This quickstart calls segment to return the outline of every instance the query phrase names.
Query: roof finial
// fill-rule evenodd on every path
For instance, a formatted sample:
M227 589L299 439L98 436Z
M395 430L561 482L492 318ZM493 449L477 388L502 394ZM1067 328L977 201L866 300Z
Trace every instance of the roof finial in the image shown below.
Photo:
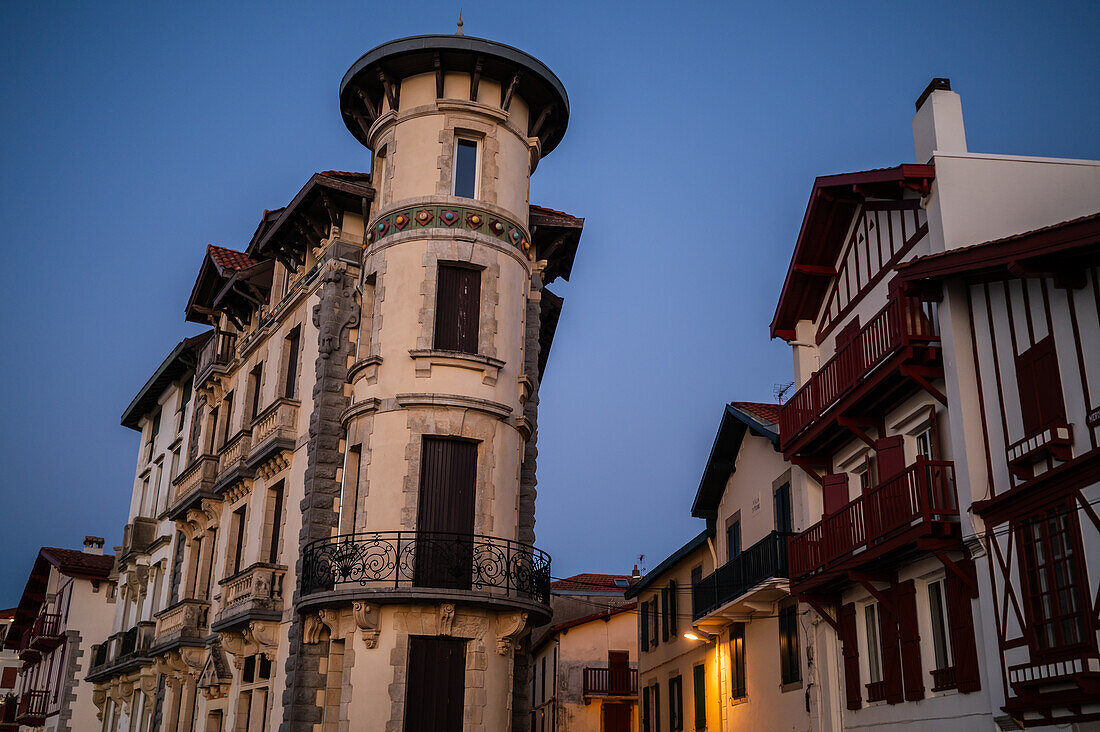
M464 35L463 31L462 8L460 8L459 18L457 22L457 29L455 35L460 36Z

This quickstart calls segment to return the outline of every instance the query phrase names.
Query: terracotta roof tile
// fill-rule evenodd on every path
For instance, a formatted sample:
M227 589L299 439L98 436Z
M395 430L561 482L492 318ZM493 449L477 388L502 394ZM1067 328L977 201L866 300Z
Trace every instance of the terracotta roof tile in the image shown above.
M63 574L96 575L105 577L110 573L114 565L115 559L114 555L96 555L77 550L49 547L43 547L41 551Z
M584 573L561 579L551 583L551 592L624 592L628 584L619 584L615 582L629 583L631 575Z
M532 213L561 218L575 219L578 218L565 212L537 205L531 204L530 203L529 208Z
M765 423L778 424L779 420L780 404L745 402L731 402L731 405L744 411L748 412Z
M230 249L213 245L208 245L207 252L216 265L220 267L237 271L250 268L258 263L246 255L245 253Z
M328 170L319 172L318 174L333 177L347 178L369 180L370 178L370 173Z

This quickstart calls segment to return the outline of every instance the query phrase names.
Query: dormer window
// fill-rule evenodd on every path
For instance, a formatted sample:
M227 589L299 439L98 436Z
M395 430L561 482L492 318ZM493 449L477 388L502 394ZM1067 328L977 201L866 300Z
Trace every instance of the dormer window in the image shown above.
M465 138L456 138L454 154L454 168L453 175L455 196L465 198L477 198L478 141L473 139Z

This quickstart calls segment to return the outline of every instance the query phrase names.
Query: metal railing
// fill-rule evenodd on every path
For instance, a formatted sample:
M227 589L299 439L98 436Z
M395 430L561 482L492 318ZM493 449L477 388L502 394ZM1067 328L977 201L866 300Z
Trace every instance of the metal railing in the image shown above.
M583 696L603 695L610 696L637 696L638 684L638 670L630 668L587 667L583 671Z
M697 619L745 593L754 586L770 578L788 577L788 540L794 534L783 532L773 531L692 586L693 619Z
M34 644L41 639L52 640L60 638L61 634L61 617L60 613L43 613L38 616L32 627L30 639L32 644Z
M903 297L893 299L862 328L852 341L841 348L780 408L780 432L785 447L799 433L824 414L831 405L859 383L863 377L901 347L915 343L926 344L939 341L939 321L935 303L925 303L916 298Z
M923 524L930 525L933 521L957 522L959 516L954 477L954 464L949 461L931 461L919 456L915 463L899 474L881 483L816 524L790 538L790 574L792 578L802 578L849 557L858 549L874 547L910 527Z
M497 595L526 598L548 605L550 597L550 556L532 546L505 539L478 535L438 532L397 531L348 534L311 542L303 550L301 587L303 595L353 586L380 591L421 588L482 591Z

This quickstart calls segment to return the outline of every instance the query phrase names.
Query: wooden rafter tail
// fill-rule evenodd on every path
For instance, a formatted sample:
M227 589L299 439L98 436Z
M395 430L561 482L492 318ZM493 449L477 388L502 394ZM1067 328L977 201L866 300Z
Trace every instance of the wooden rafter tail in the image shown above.
M837 421L840 426L846 428L855 436L864 442L872 448L876 447L875 443L861 427L862 421L855 418L843 417L838 417Z
M469 100L476 102L483 63L483 58L479 55L476 59L473 71L471 75L471 79L469 96Z
M804 458L797 456L790 456L790 462L800 468L816 482L820 485L824 486L824 479L811 465L809 461Z
M379 116L377 107L374 104L367 93L360 87L357 86L354 89L362 102L370 123L371 125Z
M365 137L369 137L370 128L370 124L361 113L353 111L350 114L357 124Z
M319 192L322 204L329 218L330 225L334 227L339 226L340 221L339 216L339 212L327 194L323 190Z
M973 572L966 571L947 555L945 551L939 550L934 550L933 554L939 559L946 569L956 575L964 584L967 587L969 596L973 599L978 597L977 579Z
M823 603L822 598L808 595L799 595L798 600L810 606L835 632L840 633L839 621L825 609Z
M502 93L501 104L501 109L504 111L508 111L513 96L520 79L520 74L516 73L507 87Z
M390 105L390 109L396 112L398 108L398 97L399 91L384 70L380 69L378 71L379 80L384 88L385 95Z
M542 110L534 125L531 128L529 136L538 138L546 121L552 112L552 106L545 106Z
M436 87L436 98L440 99L444 97L444 73L441 62L441 58L438 51L433 54L433 63Z

